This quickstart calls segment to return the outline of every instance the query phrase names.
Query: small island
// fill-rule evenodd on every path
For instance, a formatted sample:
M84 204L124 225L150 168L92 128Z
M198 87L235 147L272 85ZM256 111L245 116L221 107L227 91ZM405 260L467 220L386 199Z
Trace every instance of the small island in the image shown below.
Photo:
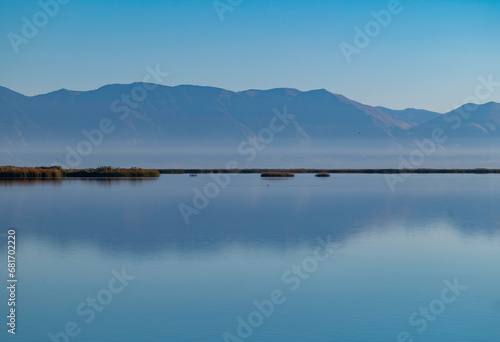
M294 177L296 176L292 173L286 172L265 172L261 174L261 177L276 177L285 178L290 177Z
M71 178L134 178L159 177L160 175L159 171L151 169L131 168L126 169L124 168L103 167L83 169L64 169L60 166L42 167L27 167L5 166L0 166L0 178L31 179L48 179Z
M318 173L314 176L319 177L325 178L330 177L330 174L326 172L321 172L319 173Z

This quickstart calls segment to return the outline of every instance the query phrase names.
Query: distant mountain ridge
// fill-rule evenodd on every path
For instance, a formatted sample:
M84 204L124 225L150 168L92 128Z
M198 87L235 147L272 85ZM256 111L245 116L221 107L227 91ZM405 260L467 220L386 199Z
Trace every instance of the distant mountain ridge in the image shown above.
M414 125L418 125L422 124L439 117L441 114L436 112L424 110L419 109L409 108L402 110L394 110L387 108L378 106L376 108L388 114L397 119L408 123Z
M286 107L298 116L297 126L306 125L311 135L317 138L329 138L329 133L334 133L345 138L350 135L354 138L360 129L375 136L390 136L389 127L409 129L408 123L397 119L383 111L322 90L303 92L293 89L250 90L239 92L228 91L220 88L192 86L187 85L172 87L158 85L154 90L148 91L146 99L141 102L130 100L135 105L129 105L130 115L115 135L130 141L167 141L174 137L191 139L204 138L228 138L232 135L255 134L272 115L272 109ZM71 91L63 89L46 94L29 97L4 88L0 89L0 117L1 123L0 138L14 144L22 140L24 144L45 139L55 141L65 139L79 133L83 129L90 129L97 124L102 117L119 117L124 108L115 113L111 109L114 103L121 103L116 108L128 105L121 100L123 95L130 96L134 88L142 83L135 83L127 85L108 85L92 91Z
M293 117L286 129L275 132L269 145L275 148L309 151L320 149L356 151L361 152L376 148L390 151L395 154L411 150L415 140L430 137L434 128L446 129L453 136L471 139L500 139L500 104L492 103L478 106L458 131L453 129L454 111L443 115L430 111L416 109L394 110L382 107L369 106L322 89L302 92L296 89L284 88L265 90L250 90L235 92L219 88L186 85L168 86L140 83L107 85L92 91L72 91L64 89L37 96L26 96L0 86L0 155L18 150L28 151L48 147L64 151L67 145L74 149L79 142L88 138L82 131L92 132L100 127L101 120L109 120L113 129L97 147L117 146L142 150L157 148L171 150L214 150L227 148L235 151L244 140L258 139L263 129L268 128L277 111L290 113ZM454 141L454 147L462 142Z

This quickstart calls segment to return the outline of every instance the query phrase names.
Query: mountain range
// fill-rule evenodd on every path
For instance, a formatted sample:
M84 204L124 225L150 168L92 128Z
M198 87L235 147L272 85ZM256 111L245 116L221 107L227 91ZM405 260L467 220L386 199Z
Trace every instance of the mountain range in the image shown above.
M374 161L382 155L390 157L392 167L397 161L396 156L408 155L419 146L414 142L432 138L433 131L440 128L449 139L436 145L436 156L450 156L454 153L482 149L492 151L500 139L500 104L491 102L483 105L465 105L445 114L419 109L392 110L384 107L373 107L324 90L301 91L287 88L233 92L222 88L182 85L174 87L145 83L107 85L93 91L73 91L64 89L37 96L26 96L0 86L0 164L25 164L40 163L49 164L57 160L62 164L71 164L67 154L76 153L81 160L79 164L90 165L93 155L108 155L110 161L119 154L124 158L136 156L143 158L149 153L170 156L157 167L201 167L204 161L226 160L233 155L249 163L252 156L248 150L252 149L271 167L292 165L295 157L305 166L338 165L342 159ZM47 153L51 155L44 159L42 155Z

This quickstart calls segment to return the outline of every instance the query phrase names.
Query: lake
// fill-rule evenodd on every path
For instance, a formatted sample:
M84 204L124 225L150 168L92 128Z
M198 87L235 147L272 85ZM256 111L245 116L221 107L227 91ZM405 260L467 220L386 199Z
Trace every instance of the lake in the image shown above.
M224 341L288 342L303 341L498 341L500 334L500 175L412 175L392 192L383 175L335 175L329 178L301 175L288 179L263 179L258 175L230 175L228 185L223 188L209 187L209 197L193 205L193 196L208 184L216 184L211 175L162 175L159 179L113 181L73 179L40 182L0 181L0 246L4 283L7 279L7 230L15 226L17 270L16 336L7 335L8 289L0 290L0 307L4 317L2 341ZM188 225L178 209L182 203L192 209Z

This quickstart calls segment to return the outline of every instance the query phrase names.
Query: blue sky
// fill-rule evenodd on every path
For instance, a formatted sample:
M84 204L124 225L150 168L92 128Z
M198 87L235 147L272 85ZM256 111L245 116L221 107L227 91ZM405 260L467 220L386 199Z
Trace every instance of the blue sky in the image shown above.
M146 66L159 65L171 74L163 83L167 85L190 84L217 86L232 90L259 89L289 87L305 90L323 88L367 104L397 108L416 107L444 112L462 104L466 97L473 94L480 76L493 75L493 79L500 81L500 19L500 1L428 0L401 1L402 13L392 15L391 20L348 64L339 46L343 42L354 46L355 26L363 30L366 24L374 20L370 13L387 9L390 1L368 0L322 0L300 1L244 0L224 14L224 21L220 20L211 0L145 0L141 1L71 0L60 8L27 44L20 44L16 54L9 40L9 32L22 36L23 16L32 22L34 15L42 9L37 1L5 0L0 2L0 85L28 95L44 93L59 89L89 90L111 83L128 83L143 80ZM500 102L500 92L492 95L489 101ZM233 5L237 0L220 0Z

